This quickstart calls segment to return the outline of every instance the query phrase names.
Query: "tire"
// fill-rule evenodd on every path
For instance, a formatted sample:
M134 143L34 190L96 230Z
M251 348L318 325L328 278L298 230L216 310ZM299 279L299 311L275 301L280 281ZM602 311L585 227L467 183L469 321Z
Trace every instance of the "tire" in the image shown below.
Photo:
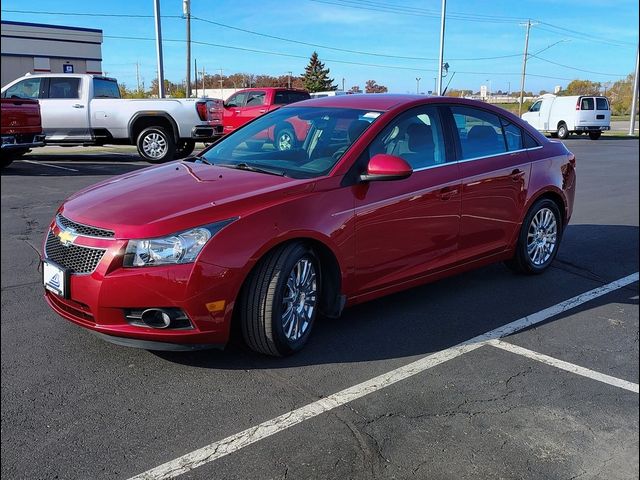
M176 146L175 152L173 156L174 159L180 159L185 158L192 154L195 148L195 144L196 144L195 140L187 139L189 140L180 140Z
M149 162L157 164L172 160L175 154L176 146L173 136L169 134L166 129L162 127L153 126L145 129L139 134L136 143L137 149L140 156Z
M291 150L297 147L297 139L294 130L288 126L284 126L278 130L275 136L274 143L275 148L280 151Z
M558 138L563 139L564 139L568 138L569 134L568 128L564 122L561 122L558 126L558 130L557 134Z
M285 356L299 351L308 341L317 313L320 302L320 265L314 252L301 243L295 242L277 248L266 255L258 264L246 281L240 297L240 311L239 318L244 341L253 351L272 356ZM295 279L303 277L300 285Z
M506 262L507 266L517 273L532 274L541 274L551 265L558 251L563 232L562 219L558 205L552 200L544 198L535 202L525 217L519 235L514 257Z
M599 131L590 131L589 134L589 138L592 140L598 140L601 136L601 132Z

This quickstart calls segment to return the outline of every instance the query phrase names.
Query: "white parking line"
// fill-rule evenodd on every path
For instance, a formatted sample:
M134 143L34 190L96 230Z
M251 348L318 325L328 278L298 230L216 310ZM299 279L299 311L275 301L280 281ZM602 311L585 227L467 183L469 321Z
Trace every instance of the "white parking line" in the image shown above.
M631 382L614 377L561 360L512 344L499 340L490 340L488 344L506 351L529 358L566 371L617 387L639 394L639 385Z
M48 167L77 172L80 170L54 165L52 165L47 163L28 160L22 160L22 162L46 166Z
M200 448L133 477L129 480L153 480L174 478L198 467L230 454L279 432L343 405L389 386L474 350L486 344L491 340L495 340L546 320L563 312L637 281L640 276L637 272L633 274L579 295L548 308L505 325L444 350L427 356L374 378L311 403L233 435Z

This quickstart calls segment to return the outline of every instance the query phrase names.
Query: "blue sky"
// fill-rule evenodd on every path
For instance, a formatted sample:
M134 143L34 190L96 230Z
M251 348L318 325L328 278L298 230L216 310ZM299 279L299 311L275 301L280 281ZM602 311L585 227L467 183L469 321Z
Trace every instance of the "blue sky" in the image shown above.
M397 93L415 92L418 76L421 91L433 90L439 44L440 0L267 0L251 2L216 0L192 0L192 16L226 25L227 27L192 19L192 40L216 45L192 44L192 55L207 72L223 70L225 74L240 72L277 75L302 73L312 51L317 51L340 87L344 77L346 88L357 85L363 88L366 80L373 79ZM603 82L613 81L633 71L638 37L638 2L634 0L582 0L492 1L448 0L445 60L451 67L445 83L452 77L450 88L479 89L481 84L488 84L493 91L519 88L525 28L519 23L528 18L540 22L531 28L529 53L539 52L539 58L529 57L526 90L552 90L555 85L565 85L573 78L584 78ZM119 37L154 37L154 27L153 14L153 0L111 0L107 2L39 0L2 0L2 20L8 20L99 28L103 30L103 71L132 87L135 83L135 63L140 61L140 72L147 86L155 76L155 45L153 41L124 39ZM185 24L181 0L161 0L165 78L181 82L185 76ZM288 42L228 28L232 27L293 40ZM17 13L10 10L27 10L40 13ZM111 17L98 14L128 15L132 17ZM314 47L296 42L320 45Z

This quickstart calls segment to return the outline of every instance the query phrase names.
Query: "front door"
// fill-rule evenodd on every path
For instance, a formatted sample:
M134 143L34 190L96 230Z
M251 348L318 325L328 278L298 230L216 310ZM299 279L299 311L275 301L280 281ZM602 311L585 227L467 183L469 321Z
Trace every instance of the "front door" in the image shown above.
M522 119L527 122L535 128L539 130L543 130L545 128L541 124L541 119L540 112L542 104L542 100L538 100L533 104L527 112L522 115Z
M88 89L88 85L83 85L80 77L63 76L59 77L49 77L46 81L45 95L40 100L43 129L45 133L47 142L84 142L92 140L89 122L89 107L83 99L82 88ZM83 96L88 99L88 94Z
M237 92L229 97L224 103L223 122L223 130L225 134L229 133L243 125L242 114L242 110L245 105L247 96L247 92Z
M519 228L523 215L531 166L525 146L525 133L521 128L502 117L485 110L466 106L451 106L450 110L457 124L465 123L466 129L458 129L459 153L462 182L462 212L459 245L460 260L471 260L504 251L511 241Z
M413 168L413 174L407 179L395 181L360 183L353 187L356 198L355 204L356 250L355 272L360 295L420 276L455 262L458 245L458 235L461 204L459 166L446 151L442 125L437 106L421 106L413 109L400 116L384 129L371 144L360 163L366 165L367 160L377 153L397 155L405 159Z

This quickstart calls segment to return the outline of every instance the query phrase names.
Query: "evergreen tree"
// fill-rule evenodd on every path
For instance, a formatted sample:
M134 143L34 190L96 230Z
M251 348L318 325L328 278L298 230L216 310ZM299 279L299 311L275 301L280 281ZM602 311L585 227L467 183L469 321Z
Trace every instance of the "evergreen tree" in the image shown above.
M303 82L305 89L310 92L329 91L337 90L337 85L333 84L334 79L329 77L330 70L325 67L324 63L319 61L317 52L314 51L310 59L309 63L305 68L305 72L303 76Z

